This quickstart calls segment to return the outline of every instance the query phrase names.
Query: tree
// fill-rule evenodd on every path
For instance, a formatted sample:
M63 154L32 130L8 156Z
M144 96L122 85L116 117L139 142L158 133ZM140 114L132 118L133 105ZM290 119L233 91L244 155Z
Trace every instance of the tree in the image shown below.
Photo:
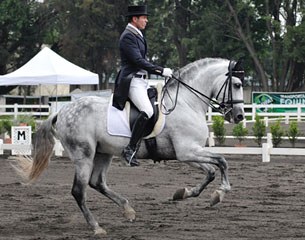
M174 1L169 1L159 0L157 1L150 1L148 5L148 11L150 12L149 21L146 28L147 29L144 33L148 41L148 57L150 61L156 64L173 68L183 66L183 63L180 62L181 59L185 59L186 55L182 56L182 52L179 53L179 51L173 39L175 25L175 21L173 21L174 9ZM176 37L180 39L180 35ZM178 40L176 39L176 43Z
M118 42L120 34L126 26L124 15L126 12L128 1L118 0L113 1L101 0L94 1L90 0L60 1L62 0L49 0L48 3L57 13L57 18L54 20L58 23L56 27L59 34L59 38L56 44L61 54L74 63L86 68L99 74L101 88L108 88L108 80L117 74L119 60L118 53Z
M188 63L206 57L218 57L238 60L240 57L247 56L247 50L243 43L234 35L232 31L235 27L230 20L227 7L222 1L208 1L204 0L190 1L160 1L154 1L149 3L150 9L153 9L148 27L152 27L148 32L147 36L156 53L161 53L153 58L160 61L164 65L166 64L170 66L182 67ZM250 70L249 62L251 64L250 58L245 58Z
M285 1L287 0L271 1L267 0L253 1L249 0L245 1L233 1L227 0L225 1L231 15L230 21L237 38L245 45L253 61L259 82L263 91L293 91L305 89L304 82L304 66L305 62L304 58L305 54L304 47L305 39L304 41L305 32L304 21L302 18L302 13L305 8L304 1L293 0ZM259 33L256 37L254 33Z
M39 51L43 41L46 27L49 16L44 10L43 5L33 0L2 0L0 3L0 57L0 74L2 75L15 70L23 65ZM0 86L0 94L6 94L17 86Z
M102 88L108 88L108 80L114 77L117 73L119 62L118 39L126 24L124 15L129 4L147 3L150 15L147 29L144 33L149 43L149 59L156 64L173 68L180 67L198 59L206 57L218 57L238 60L242 56L247 75L251 79L257 90L272 91L299 91L305 89L305 22L302 14L305 10L305 0L245 0L241 1L233 0L157 0L153 1L103 0L75 0L69 1L49 0L39 3L34 0L1 0L0 5L0 74L4 74L19 67L36 54L43 43L50 44L51 48L74 63L86 68L99 74ZM0 88L0 93L7 90Z

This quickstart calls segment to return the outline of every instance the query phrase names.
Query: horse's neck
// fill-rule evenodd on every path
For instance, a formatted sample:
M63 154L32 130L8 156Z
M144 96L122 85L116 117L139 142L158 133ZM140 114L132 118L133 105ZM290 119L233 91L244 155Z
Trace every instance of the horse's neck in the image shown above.
M208 108L208 104L210 100L208 98L212 98L213 89L214 81L213 83L213 78L207 74L203 72L203 73L199 74L196 76L188 76L186 73L183 77L183 82L184 82L191 87L197 91L201 93L201 94L196 93L187 88L183 86L180 86L179 97L178 101L182 104L186 104L193 107L196 111L202 110L200 111L206 112Z
M179 94L177 104L182 106L187 105L194 109L196 111L200 111L204 113L207 111L210 100L210 98L214 97L220 89L223 81L220 79L225 79L224 72L227 70L223 68L227 66L226 60L220 59L202 59L186 66L182 68L178 77L182 81L187 85L199 92L200 94L196 93L188 88L180 84L179 90ZM177 87L178 87L178 82L175 82L170 85L170 90L171 96L175 96Z

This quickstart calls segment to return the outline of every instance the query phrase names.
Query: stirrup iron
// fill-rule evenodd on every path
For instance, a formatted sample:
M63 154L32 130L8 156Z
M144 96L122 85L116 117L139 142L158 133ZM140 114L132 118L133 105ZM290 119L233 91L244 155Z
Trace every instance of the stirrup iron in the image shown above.
M136 151L133 151L133 154L132 154L128 163L129 166L131 166L131 163L136 153Z

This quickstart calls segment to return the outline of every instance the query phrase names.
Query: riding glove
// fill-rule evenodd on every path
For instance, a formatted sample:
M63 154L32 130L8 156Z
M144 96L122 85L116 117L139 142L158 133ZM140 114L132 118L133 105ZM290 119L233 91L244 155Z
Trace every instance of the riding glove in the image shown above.
M172 77L173 71L169 68L164 68L162 74L162 76L167 77Z

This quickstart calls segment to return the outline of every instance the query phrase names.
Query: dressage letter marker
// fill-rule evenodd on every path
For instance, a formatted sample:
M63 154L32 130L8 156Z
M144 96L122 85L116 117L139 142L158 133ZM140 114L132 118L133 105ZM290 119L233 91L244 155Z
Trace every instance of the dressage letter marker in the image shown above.
M32 131L31 130L31 126L14 126L16 127L12 127L12 144L27 145L31 145L31 135ZM12 155L31 155L31 150L14 149L13 151L12 149Z

